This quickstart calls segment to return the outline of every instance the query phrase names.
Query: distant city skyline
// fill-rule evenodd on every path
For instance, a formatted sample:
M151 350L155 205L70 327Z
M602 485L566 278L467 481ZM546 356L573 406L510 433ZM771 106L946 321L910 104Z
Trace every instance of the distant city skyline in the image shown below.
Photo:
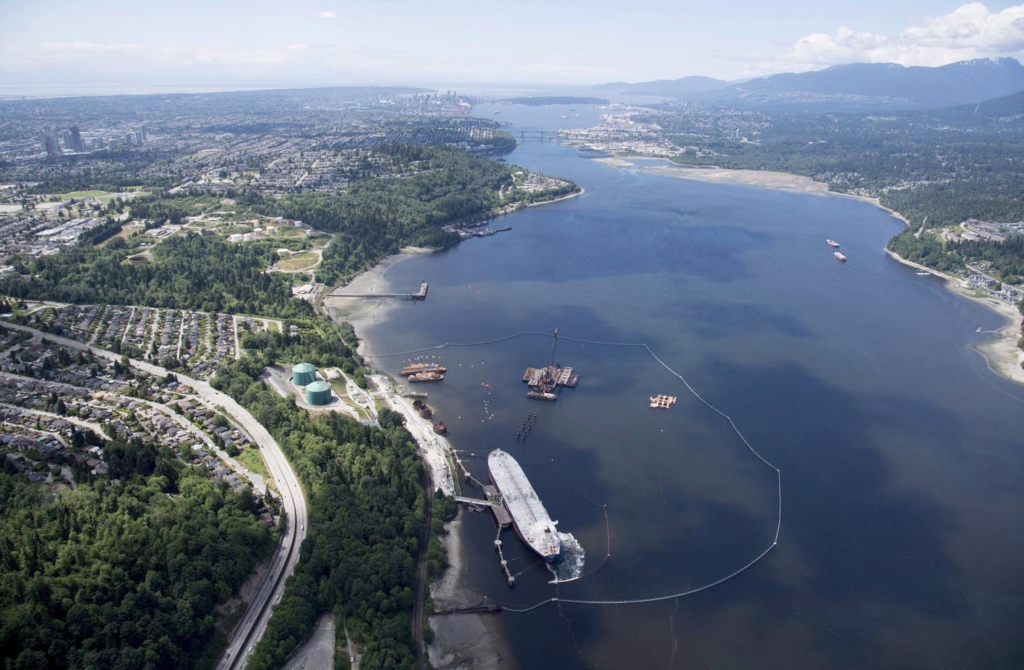
M983 57L1024 57L1024 5L1004 2L971 3L913 0L896 3L877 0L821 6L814 0L786 0L771 4L742 0L711 9L655 0L635 7L605 0L564 0L556 4L529 0L493 6L460 0L414 3L408 0L368 0L361 3L305 0L284 4L265 1L204 3L193 0L147 7L119 0L99 0L86 4L57 0L46 4L6 2L0 51L0 95L28 95L364 85L525 88L529 85L587 85L615 81L641 81L699 75L738 80L781 72L801 72L849 62L885 62L932 66Z

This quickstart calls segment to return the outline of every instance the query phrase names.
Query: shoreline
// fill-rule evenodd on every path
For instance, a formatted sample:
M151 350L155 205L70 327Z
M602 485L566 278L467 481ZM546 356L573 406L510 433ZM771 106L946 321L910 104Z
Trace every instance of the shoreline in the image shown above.
M355 329L359 343L356 353L364 358L372 356L371 343L359 334L361 328L376 320L379 315L384 321L390 311L406 301L384 298L378 299L325 297L322 303L322 309L334 321L347 321ZM420 247L403 247L398 253L386 256L373 266L359 273L348 282L338 286L360 293L389 292L386 270L411 257L435 253L439 250Z
M513 658L506 642L494 629L490 620L495 615L471 614L428 617L428 622L435 635L434 640L426 649L430 665L437 670L492 670L513 667L509 660ZM440 537L448 556L448 564L438 579L429 585L430 596L438 610L449 607L477 603L480 596L464 586L467 563L462 540L462 527L464 516L470 512L461 506L454 519L445 525L445 533Z
M985 358L988 367L991 371L1008 380L1024 385L1024 368L1020 367L1024 359L1024 351L1016 345L1021 335L1021 329L1024 325L1024 315L1016 307L993 298L980 297L973 292L962 279L906 259L886 248L884 252L899 263L934 275L943 279L946 289L962 297L984 305L1006 319L1009 323L993 332L998 336L991 341L971 344L974 349Z
M438 670L492 670L515 667L511 650L491 615L461 614L452 616L431 616L426 620L434 633L434 639L425 650L432 666ZM460 507L454 520L445 525L445 531L439 538L446 550L448 565L437 579L426 586L438 609L475 603L480 600L480 594L472 592L465 584L467 561L462 534L463 518L468 511ZM335 321L348 321L356 331L359 342L357 353L364 358L372 376L392 384L398 383L385 371L373 363L374 343L363 334L370 323L386 322L391 311L405 305L406 301L385 299L331 298L324 301L323 310ZM446 437L433 438L432 423L420 418L408 400L389 393L388 404L405 415L410 432L420 445L419 450L428 474L436 487L440 479L434 469L445 468L437 459L437 450L428 442L444 442L451 449ZM408 258L437 252L432 249L406 247L357 275L344 286L354 292L388 292L387 271Z
M586 192L584 188L577 185L578 190L568 194L551 199L524 204L518 203L501 207L489 214L480 225L484 225L497 218L506 216L528 208L551 204L567 200L582 195Z
M630 162L627 158L635 160L670 160L661 158L627 157L614 156L593 158L595 162L622 168L633 167L640 171L675 178L726 184L737 184L816 195L826 195L852 199L871 204L885 211L890 215L902 221L909 226L910 222L901 214L881 204L879 197L852 194L831 191L827 183L817 181L810 177L790 173L762 170L736 169L716 167L690 166L678 164L658 166L645 166Z
M848 198L871 204L910 227L910 221L899 213L881 204L879 198L830 191L827 184L801 175L779 172L676 165L670 166L642 166L618 156L590 159L614 167L631 167L643 172L682 179L768 188L808 194ZM989 369L1003 378L1024 385L1024 351L1017 346L1024 318L1016 307L997 300L978 297L968 290L960 279L905 259L885 248L885 253L898 262L943 278L947 289L955 294L982 304L1008 320L1008 324L996 331L998 337L989 342L971 344L973 348L985 359Z

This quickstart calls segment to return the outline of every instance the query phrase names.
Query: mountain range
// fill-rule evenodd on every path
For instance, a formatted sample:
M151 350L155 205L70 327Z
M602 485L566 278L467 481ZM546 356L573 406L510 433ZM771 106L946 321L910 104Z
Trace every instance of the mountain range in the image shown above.
M606 93L658 96L711 105L772 110L792 109L854 111L939 108L970 104L1009 95L1024 90L1024 66L1013 58L968 60L939 67L909 67L888 63L839 65L815 72L778 74L744 81L726 81L703 77L689 77L632 84L622 83L603 84L594 88Z

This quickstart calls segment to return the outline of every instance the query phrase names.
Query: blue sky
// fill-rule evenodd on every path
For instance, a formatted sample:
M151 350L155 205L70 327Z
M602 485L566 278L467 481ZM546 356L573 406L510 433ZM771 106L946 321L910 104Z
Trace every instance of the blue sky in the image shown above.
M350 1L184 0L156 3L110 0L33 2L0 0L0 93L96 92L401 83L444 87L477 85L578 84L672 78L695 74L734 79L786 71L804 71L846 62L899 62L906 65L937 65L979 57L1024 56L1024 3L1001 2L971 3L916 0L865 0L825 3L820 0L743 0L726 2L567 0L491 2L476 0L376 0Z

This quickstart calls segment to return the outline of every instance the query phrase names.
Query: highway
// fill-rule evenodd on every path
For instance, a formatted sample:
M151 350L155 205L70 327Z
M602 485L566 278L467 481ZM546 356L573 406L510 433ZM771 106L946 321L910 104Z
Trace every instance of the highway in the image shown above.
M196 380L176 372L171 372L180 383L190 387L202 398L221 407L236 420L260 448L271 476L278 486L282 500L282 507L288 519L281 545L276 551L269 571L256 596L236 628L223 657L217 666L218 670L232 670L244 668L248 655L264 633L273 607L283 592L286 579L292 574L299 559L299 548L306 535L306 527L308 523L306 501L298 479L276 441L265 428L231 397L211 387L207 382ZM121 355L80 342L46 333L30 328L5 322L5 327L30 333L69 348L92 351L96 355L112 360L121 360ZM170 372L164 368L130 358L130 364L138 369L163 377Z

